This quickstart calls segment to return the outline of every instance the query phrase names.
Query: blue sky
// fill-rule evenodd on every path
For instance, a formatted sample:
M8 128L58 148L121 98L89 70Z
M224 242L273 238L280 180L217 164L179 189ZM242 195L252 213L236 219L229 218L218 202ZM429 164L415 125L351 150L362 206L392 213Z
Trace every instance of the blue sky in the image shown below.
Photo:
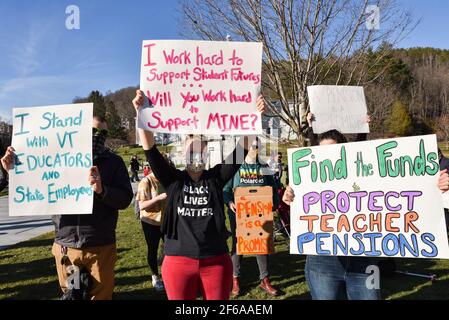
M93 88L103 92L116 90L131 85L138 85L140 69L141 41L145 39L175 39L180 38L177 21L179 5L177 0L132 0L128 1L96 0L0 0L0 116L9 120L12 107L37 106L70 103L75 96L86 96ZM423 19L420 24L411 35L400 44L401 47L428 46L449 49L448 26L449 0L399 0L407 7L413 9L416 18ZM65 25L66 16L65 9L70 4L76 4L81 10L81 30L66 30Z

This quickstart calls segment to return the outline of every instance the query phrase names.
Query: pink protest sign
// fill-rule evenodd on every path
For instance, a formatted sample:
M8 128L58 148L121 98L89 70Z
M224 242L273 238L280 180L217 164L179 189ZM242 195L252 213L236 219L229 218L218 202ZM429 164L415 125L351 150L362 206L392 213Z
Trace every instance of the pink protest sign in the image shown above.
M256 99L260 92L261 80L262 45L258 43L235 42L188 41L180 40L143 41L140 86L146 97L145 106L138 114L138 124L139 128L156 132L190 134L196 133L209 134L260 134L262 130L260 113L256 109Z

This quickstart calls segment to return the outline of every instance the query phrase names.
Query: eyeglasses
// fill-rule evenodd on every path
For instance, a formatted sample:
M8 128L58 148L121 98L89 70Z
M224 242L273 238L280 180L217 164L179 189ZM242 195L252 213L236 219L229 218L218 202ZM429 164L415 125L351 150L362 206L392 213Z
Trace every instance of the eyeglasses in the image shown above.
M108 130L104 129L96 128L92 128L92 131L93 135L102 135L107 136L108 134Z

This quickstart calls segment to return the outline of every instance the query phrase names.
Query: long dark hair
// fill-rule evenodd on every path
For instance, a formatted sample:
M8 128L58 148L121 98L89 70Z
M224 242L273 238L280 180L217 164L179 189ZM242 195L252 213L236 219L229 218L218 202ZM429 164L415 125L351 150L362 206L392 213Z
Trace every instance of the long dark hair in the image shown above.
M319 137L319 142L323 141L324 140L332 140L336 141L337 144L343 143L347 143L347 139L342 133L337 130L333 129L335 130L330 130L321 134Z
M11 144L7 141L6 142L4 137L0 137L0 157L3 157L5 155L7 147Z

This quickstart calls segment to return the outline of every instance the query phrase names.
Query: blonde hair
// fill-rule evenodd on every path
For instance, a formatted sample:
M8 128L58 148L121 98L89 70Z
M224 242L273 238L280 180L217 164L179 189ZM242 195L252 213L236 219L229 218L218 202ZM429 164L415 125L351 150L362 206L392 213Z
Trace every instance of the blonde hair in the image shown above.
M198 134L187 134L185 138L185 142L195 140L200 140L202 142L207 142L207 140L204 135Z

